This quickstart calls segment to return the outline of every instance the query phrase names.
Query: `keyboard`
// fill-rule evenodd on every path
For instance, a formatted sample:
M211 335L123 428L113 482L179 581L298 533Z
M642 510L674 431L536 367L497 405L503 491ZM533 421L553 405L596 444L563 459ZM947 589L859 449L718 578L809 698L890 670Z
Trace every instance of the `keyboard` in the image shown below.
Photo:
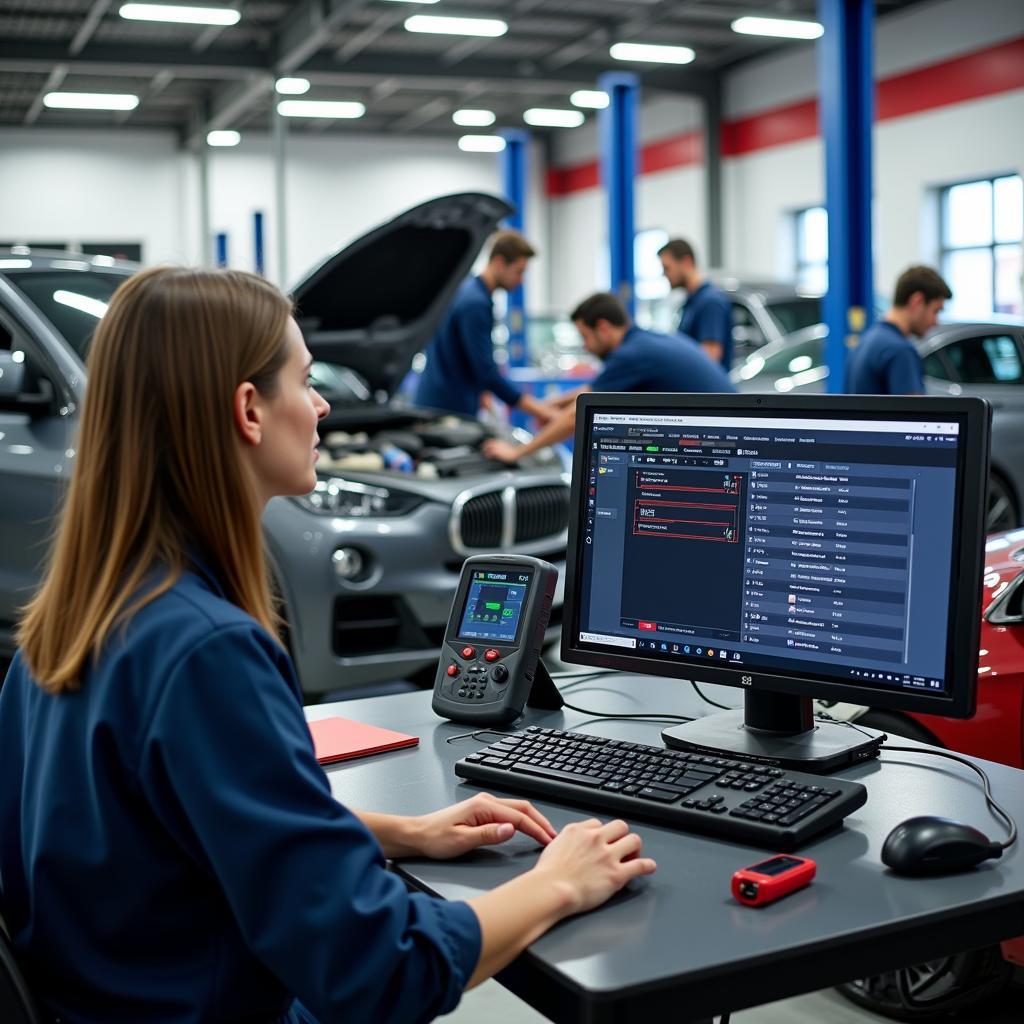
M840 824L845 817L866 803L866 789L859 784L734 759L679 751L552 728L528 727L460 760L455 766L457 776L482 786L535 795L594 809L617 817L645 819L661 826L779 851L793 851L821 832Z

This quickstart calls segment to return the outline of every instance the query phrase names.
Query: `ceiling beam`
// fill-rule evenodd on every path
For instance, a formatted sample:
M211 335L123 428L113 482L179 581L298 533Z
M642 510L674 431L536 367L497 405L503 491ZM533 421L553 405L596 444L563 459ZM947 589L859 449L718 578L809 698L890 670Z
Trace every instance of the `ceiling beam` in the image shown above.
M60 86L67 74L68 70L66 65L58 65L51 70L45 83L33 101L25 115L24 124L31 125L36 121L43 108L43 101L46 94Z
M139 106L133 111L125 111L115 115L115 121L119 124L124 124L131 118L132 114L149 101L162 93L171 83L174 79L174 74L167 69L161 69L152 79L147 89L141 97Z
M195 53L201 53L214 43L227 26L219 25L214 25L209 27L196 38L193 42L191 48ZM243 12L244 0L232 0L227 6L227 8Z
M91 38L109 8L111 0L94 0L93 4L71 42L67 52L73 56L79 54Z

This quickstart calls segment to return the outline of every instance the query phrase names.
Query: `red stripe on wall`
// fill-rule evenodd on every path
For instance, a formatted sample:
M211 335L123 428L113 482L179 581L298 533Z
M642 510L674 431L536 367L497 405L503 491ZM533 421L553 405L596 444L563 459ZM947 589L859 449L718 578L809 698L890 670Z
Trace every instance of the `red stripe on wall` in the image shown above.
M1024 87L1024 36L1010 41L881 80L876 87L876 120L881 121L967 101ZM722 122L722 156L736 156L762 149L817 137L819 131L817 101L811 99L764 111L754 116ZM702 162L701 132L691 132L645 145L641 154L641 173L650 173ZM594 160L577 166L549 169L548 195L557 196L597 186L599 182L598 162Z

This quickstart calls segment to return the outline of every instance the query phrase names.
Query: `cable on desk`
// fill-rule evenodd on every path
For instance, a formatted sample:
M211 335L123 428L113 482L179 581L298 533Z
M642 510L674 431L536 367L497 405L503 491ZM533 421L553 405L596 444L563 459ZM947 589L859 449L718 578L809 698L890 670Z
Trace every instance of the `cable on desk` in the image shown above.
M470 732L454 735L446 738L445 742L450 743L456 740L467 738L471 738L475 739L482 735L487 734L501 736L508 736L515 735L518 730L514 730L509 732L492 729L480 729Z
M596 717L601 720L617 720L638 719L658 721L666 721L689 722L695 719L688 717L656 712L640 713L628 713L616 714L603 712L582 708L564 701L565 708Z
M691 681L691 685L701 700L710 705L723 710L738 710L737 708L728 706L717 702L708 697L700 688L696 682Z
M984 770L966 758L947 751L883 744L881 751L895 751L941 757L956 761L968 767L981 777L984 789L984 794L987 805L1006 825L1009 831L1009 837L1004 841L997 844L1002 850L1006 850L1016 842L1018 834L1016 822L995 800L992 794L990 779Z

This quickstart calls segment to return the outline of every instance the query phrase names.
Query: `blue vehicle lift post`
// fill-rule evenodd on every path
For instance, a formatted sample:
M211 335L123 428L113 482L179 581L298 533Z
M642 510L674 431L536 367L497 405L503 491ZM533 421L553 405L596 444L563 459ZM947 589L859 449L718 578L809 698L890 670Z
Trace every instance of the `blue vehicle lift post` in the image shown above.
M610 287L623 301L631 318L635 315L635 278L634 255L635 220L635 180L637 169L637 121L640 89L638 76L630 73L608 72L598 78L598 88L609 95L609 105L598 114L601 178L606 192L608 207L608 237L610 264Z
M526 207L529 179L529 133L523 130L509 129L500 133L505 142L505 146L500 155L500 166L504 195L514 209L505 222L506 227L525 234ZM529 363L526 341L526 318L524 285L508 295L506 324L509 332L509 367L525 367Z
M216 267L225 269L228 265L228 236L226 232L221 232L216 235Z
M256 273L260 275L264 275L265 265L264 226L264 214L260 211L255 211L253 215L254 245L254 268Z
M872 134L874 103L873 60L874 0L818 0L818 17L825 30L817 45L819 92L819 118L825 150L826 201L828 232L828 290L824 303L824 321L827 326L826 359L829 393L843 392L846 357L849 350L870 322L873 305L872 224Z

